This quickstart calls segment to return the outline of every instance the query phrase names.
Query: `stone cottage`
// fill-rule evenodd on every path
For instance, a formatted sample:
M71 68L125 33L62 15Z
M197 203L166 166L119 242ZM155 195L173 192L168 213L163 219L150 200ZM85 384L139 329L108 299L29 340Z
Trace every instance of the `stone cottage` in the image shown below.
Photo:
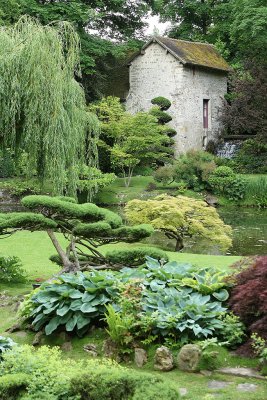
M176 154L183 153L190 149L204 149L210 140L214 140L220 129L220 123L218 117L219 109L223 102L224 96L227 91L227 74L231 70L226 61L222 58L213 45L202 43L185 41L161 37L154 37L142 48L141 52L133 57L129 63L129 75L130 87L126 102L126 107L129 112L147 111L152 107L151 99L158 96L164 96L172 102L172 106L168 111L173 119L170 124L178 132L174 138Z

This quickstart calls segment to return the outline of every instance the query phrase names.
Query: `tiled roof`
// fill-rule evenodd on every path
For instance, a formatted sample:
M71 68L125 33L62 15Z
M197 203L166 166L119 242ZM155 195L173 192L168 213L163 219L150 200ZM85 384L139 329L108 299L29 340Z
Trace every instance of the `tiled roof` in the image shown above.
M156 42L159 44L172 54L176 58L185 65L193 66L197 66L206 68L228 72L232 70L231 69L227 62L226 62L213 45L204 43L197 42L193 42L162 37L154 37L144 46L141 52L145 50L152 42Z

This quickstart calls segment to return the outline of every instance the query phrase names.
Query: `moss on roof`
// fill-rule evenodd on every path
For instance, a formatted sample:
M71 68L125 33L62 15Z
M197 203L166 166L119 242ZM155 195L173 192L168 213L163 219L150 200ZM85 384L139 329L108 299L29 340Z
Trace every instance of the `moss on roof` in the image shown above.
M193 65L227 72L232 70L228 64L219 53L213 45L204 43L187 41L167 38L165 37L155 37L143 47L146 48L151 42L156 41L165 48L185 65Z

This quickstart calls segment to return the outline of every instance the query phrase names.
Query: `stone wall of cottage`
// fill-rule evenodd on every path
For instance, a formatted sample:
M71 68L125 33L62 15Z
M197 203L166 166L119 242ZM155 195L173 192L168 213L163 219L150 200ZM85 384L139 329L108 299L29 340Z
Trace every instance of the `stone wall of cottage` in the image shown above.
M174 137L176 154L183 153L190 149L203 149L208 141L216 138L220 129L220 123L218 119L218 111L223 101L223 97L227 90L227 78L225 74L215 72L198 68L193 68L185 67L175 58L157 43L153 43L145 49L145 53L135 58L130 65L130 88L126 103L127 110L132 113L149 110L152 106L151 99L158 96L163 96L167 98L172 102L172 106L167 112L171 114L173 119L169 124L177 131L177 135ZM209 100L208 105L208 129L203 129L203 100Z

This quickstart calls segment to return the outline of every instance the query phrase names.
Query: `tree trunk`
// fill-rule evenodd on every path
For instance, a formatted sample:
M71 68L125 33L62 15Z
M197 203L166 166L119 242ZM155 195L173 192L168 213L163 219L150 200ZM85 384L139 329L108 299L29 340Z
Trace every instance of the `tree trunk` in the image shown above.
M61 259L63 265L63 269L60 272L62 273L69 272L73 273L78 271L79 269L77 266L77 264L71 261L60 245L53 231L49 229L48 228L47 233L51 240L53 245L55 248L58 254Z
M176 239L175 252L179 252L180 251L184 248L183 239L183 238L179 236L180 237L176 237Z

